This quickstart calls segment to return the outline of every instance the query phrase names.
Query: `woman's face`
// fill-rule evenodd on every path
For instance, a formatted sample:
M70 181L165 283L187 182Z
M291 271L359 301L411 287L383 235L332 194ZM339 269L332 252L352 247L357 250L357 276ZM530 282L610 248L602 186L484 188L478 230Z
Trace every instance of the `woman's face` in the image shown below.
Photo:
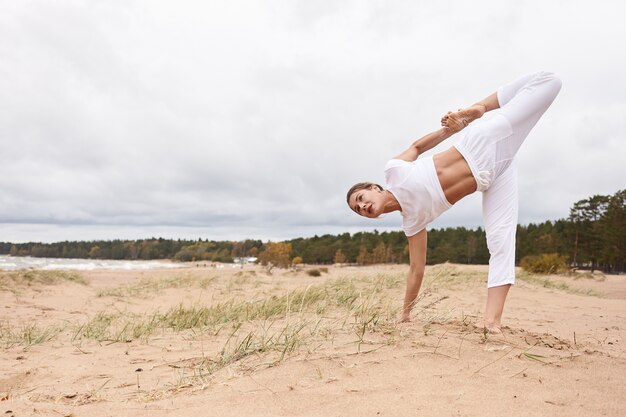
M370 189L359 190L350 195L349 207L358 214L365 217L371 218L375 218L382 214L384 206L383 191L373 185Z

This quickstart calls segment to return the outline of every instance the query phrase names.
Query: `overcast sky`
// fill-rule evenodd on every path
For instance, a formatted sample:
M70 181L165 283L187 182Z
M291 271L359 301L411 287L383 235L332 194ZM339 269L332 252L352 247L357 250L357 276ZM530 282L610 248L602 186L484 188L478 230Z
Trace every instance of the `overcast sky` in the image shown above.
M156 237L271 240L365 230L400 230L401 218L397 212L376 220L360 218L347 208L344 194L353 183L364 180L384 182L383 165L417 138L439 128L439 119L446 111L466 106L493 92L501 84L531 71L556 71L564 81L561 93L519 152L521 224L566 218L573 202L597 194L611 194L626 187L626 3L619 1L471 1L244 1L108 1L0 0L0 240L13 242ZM434 227L482 225L479 192L463 200L430 226ZM444 150L459 138L452 138L433 151Z

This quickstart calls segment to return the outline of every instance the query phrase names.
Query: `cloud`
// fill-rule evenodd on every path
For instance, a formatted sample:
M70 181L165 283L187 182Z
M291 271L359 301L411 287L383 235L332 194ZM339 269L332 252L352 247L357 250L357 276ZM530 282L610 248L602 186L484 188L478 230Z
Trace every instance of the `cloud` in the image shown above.
M0 222L16 241L37 235L86 237L132 230L138 235L170 230L187 236L188 230L244 237L247 230L258 238L372 229L399 229L399 218L391 215L374 223L351 214L344 202L345 191L353 183L364 179L383 182L382 166L418 137L437 128L442 113L482 98L503 83L526 72L542 69L557 71L564 80L563 91L520 152L520 222L564 218L573 202L596 193L611 194L624 186L624 106L626 65L620 53L626 45L619 1L612 2L610 14L592 4L563 4L528 1L509 5L494 1L477 4L355 1L187 2L175 5L169 2L140 1L99 3L34 1L9 3L0 22L0 131L3 149L0 155ZM480 226L480 196L473 196L438 219L434 226ZM443 150L456 138L431 152Z

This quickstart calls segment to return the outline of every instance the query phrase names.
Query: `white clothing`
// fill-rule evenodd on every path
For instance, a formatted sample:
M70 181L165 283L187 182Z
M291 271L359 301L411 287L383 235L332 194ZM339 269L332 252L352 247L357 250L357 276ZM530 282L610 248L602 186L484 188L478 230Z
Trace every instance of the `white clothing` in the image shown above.
M530 131L553 101L561 88L561 81L553 73L537 72L520 78L499 88L497 94L500 109L471 124L465 131L465 135L455 146L467 162L477 183L477 190L483 192L483 217L488 248L490 253L488 283L488 288L515 283L515 239L518 215L517 172L514 162L516 153ZM437 175L432 156L409 162L393 159L386 163L385 173L388 190L394 195L400 204L405 234L410 237L418 232L451 206L445 196Z
M437 175L432 156L420 158L413 162L396 159L389 160L385 167L386 189L391 192L400 204L404 231L407 236L411 236L422 230L428 224L452 206L448 201L445 196Z
M479 120L469 126L463 139L455 146L466 160L477 182L478 190L483 192L483 218L488 246L490 254L488 284L488 288L515 283L515 240L517 225L518 206L517 185L517 171L514 162L515 154L531 130L556 97L561 87L561 80L553 73L539 72L524 77L498 88L497 95L500 107L491 117Z

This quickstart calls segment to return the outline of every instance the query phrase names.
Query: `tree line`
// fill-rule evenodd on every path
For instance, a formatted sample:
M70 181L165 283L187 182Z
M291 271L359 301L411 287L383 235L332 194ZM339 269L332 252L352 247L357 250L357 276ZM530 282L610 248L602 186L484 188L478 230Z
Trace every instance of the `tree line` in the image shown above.
M370 232L336 234L293 239L281 242L263 242L259 240L229 241L150 239L126 241L119 240L83 242L31 243L16 244L0 241L0 253L18 256L106 259L170 259L180 261L232 262L242 257L258 257L260 262L283 266L301 262L312 264L350 263L362 265L381 263L407 263L409 259L407 240L402 231L380 232L376 231ZM573 205L567 218L554 221L518 226L516 262L529 255L556 254L566 257L571 267L597 269L607 272L626 272L626 189L609 196L597 195L577 202ZM471 264L487 264L489 259L484 230L457 227L430 230L428 234L427 264L447 262Z
M0 254L7 254L13 256L24 256L58 258L100 259L127 260L152 260L165 259L185 262L194 261L233 262L235 258L241 257L256 256L263 243L259 240L247 240L239 242L224 241L196 240L177 240L158 238L134 240L66 241L53 243L38 243L32 242L19 244L0 242Z

